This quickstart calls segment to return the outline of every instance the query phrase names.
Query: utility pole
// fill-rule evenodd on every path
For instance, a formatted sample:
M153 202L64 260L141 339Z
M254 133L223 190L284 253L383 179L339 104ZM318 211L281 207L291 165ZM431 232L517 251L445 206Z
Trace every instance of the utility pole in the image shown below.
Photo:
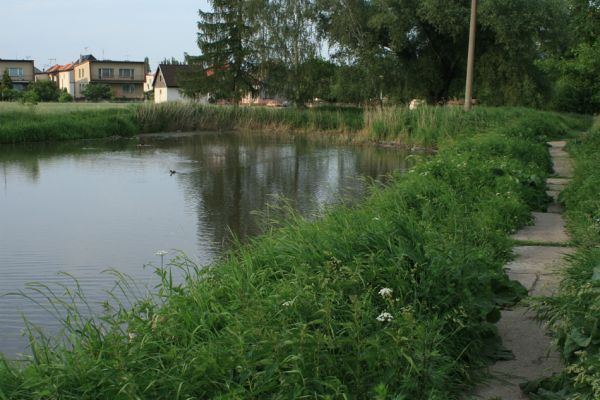
M467 70L466 85L465 96L464 111L470 111L472 103L472 94L473 84L474 66L475 46L476 28L477 6L477 0L472 0L471 4L471 8L470 29L468 51Z

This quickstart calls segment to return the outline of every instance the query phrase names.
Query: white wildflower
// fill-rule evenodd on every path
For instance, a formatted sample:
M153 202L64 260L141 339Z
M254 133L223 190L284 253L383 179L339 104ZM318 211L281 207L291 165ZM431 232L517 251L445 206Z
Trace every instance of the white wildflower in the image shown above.
M289 307L293 305L294 303L294 301L293 300L289 300L282 303L283 308L284 307Z
M390 288L385 287L387 288L383 288L378 292L381 297L386 298L391 298L393 293L393 290Z
M372 218L373 221L380 221L380 217L376 216L377 217Z
M132 342L137 336L137 334L133 332L129 332L128 334L129 340L129 342Z
M386 312L382 313L376 318L376 320L382 322L389 322L393 320L394 319L392 315L390 313Z

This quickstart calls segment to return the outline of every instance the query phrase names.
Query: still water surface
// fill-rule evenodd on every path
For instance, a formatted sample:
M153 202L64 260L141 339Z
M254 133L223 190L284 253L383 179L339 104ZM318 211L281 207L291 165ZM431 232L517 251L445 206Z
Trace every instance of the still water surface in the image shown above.
M261 219L255 211L264 211L280 196L284 196L302 214L309 217L316 215L325 207L345 199L357 199L366 192L365 177L377 179L393 171L405 168L404 157L396 150L368 147L340 147L295 140L278 140L226 134L203 134L148 137L132 140L80 142L0 146L0 352L12 356L25 350L26 342L20 333L23 328L22 315L51 332L56 331L57 323L43 309L22 297L4 294L25 289L28 282L71 283L60 271L75 275L92 303L98 304L107 298L106 291L113 286L114 277L103 272L110 267L130 275L141 285L153 283L153 268L144 268L145 264L161 265L157 250L169 250L165 262L179 249L201 265L210 264L226 247L231 233L242 239L260 233ZM169 170L178 171L171 176Z

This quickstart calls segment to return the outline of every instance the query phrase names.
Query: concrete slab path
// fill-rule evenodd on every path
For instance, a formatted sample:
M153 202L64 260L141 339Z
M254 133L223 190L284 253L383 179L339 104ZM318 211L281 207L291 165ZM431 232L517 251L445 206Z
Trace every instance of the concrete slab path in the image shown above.
M573 174L573 166L565 151L566 141L549 142L556 176L562 177L548 179L549 189L548 193L554 200L546 213L533 213L534 224L523 229L512 236L513 239L525 243L514 248L515 259L506 265L506 270L511 279L517 280L527 288L530 296L552 296L558 288L560 277L559 272L569 254L574 253L574 249L566 246L570 240L561 214L562 208L558 201L558 195L568 183ZM544 329L534 318L533 312L529 311L527 307L519 305L511 309L503 310L501 319L498 324L498 330L505 347L513 352L514 360L499 361L489 367L491 379L475 388L468 398L474 399L499 400L519 400L528 398L520 389L519 384L550 375L561 370L561 365L559 357Z

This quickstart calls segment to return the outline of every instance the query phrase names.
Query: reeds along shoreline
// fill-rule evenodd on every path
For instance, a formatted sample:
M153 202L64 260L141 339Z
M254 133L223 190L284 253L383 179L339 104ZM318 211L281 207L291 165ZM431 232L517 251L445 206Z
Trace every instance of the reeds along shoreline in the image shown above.
M585 125L590 118L519 108L493 108L479 107L468 114L457 108L437 107L422 107L412 111L404 107L393 107L367 109L325 106L306 109L292 108L241 107L200 105L192 103L165 103L131 106L125 108L69 111L66 106L55 112L37 112L35 107L16 109L0 110L0 143L97 138L112 136L130 136L140 133L153 133L187 131L221 131L226 130L249 131L260 131L260 135L278 135L290 133L358 143L379 142L425 146L434 146L441 142L503 126L515 119L536 125L545 124L547 132L561 131L569 124Z
M64 342L30 335L33 356L25 363L16 364L0 360L0 397L7 399L105 398L216 398L419 399L457 399L479 376L477 372L501 349L494 324L500 318L500 308L519 300L527 291L508 278L502 266L511 256L510 232L531 221L530 210L543 209L548 201L545 182L551 160L545 145L548 135L564 135L584 124L576 118L556 116L551 127L546 114L518 109L509 111L483 111L455 132L436 134L438 154L418 164L406 175L393 177L385 187L374 187L369 197L356 206L333 208L319 221L308 221L291 214L288 220L229 253L213 265L202 270L185 258L172 259L170 267L188 271L184 283L174 284L168 269L157 270L163 281L153 296L139 298L131 305L108 305L104 315L92 319L68 304ZM409 121L395 126L406 132L435 132L431 126L456 117L443 115L430 117L426 112L401 116ZM513 117L501 122L500 115ZM119 287L129 294L127 284Z

